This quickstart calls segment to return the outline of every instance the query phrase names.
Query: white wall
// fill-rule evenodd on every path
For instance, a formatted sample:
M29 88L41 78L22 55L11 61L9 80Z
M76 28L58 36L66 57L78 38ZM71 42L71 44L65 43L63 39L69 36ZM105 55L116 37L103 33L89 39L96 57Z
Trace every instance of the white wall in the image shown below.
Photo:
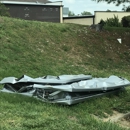
M84 25L89 25L93 24L93 18L72 18L74 19L70 18L72 19L63 19L63 22L66 23L72 23Z
M116 16L118 16L120 22L122 18L122 17L130 15L130 12L113 12L99 11L95 11L95 24L99 23L101 19L106 20L108 19L106 18L114 18L114 14Z

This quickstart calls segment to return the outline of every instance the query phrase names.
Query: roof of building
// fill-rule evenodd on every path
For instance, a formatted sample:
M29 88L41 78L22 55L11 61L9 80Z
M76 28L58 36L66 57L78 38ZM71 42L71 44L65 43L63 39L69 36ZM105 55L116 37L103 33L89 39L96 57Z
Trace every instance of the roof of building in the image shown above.
M75 19L88 18L94 18L96 16L92 15L86 15L84 16L73 16L63 17L63 19Z
M2 0L0 1L4 4L14 4L27 5L45 5L58 6L63 6L62 3L62 1L57 1L53 2L46 0Z
M53 3L51 1L47 0L2 0L0 1L13 2L33 2L46 3Z

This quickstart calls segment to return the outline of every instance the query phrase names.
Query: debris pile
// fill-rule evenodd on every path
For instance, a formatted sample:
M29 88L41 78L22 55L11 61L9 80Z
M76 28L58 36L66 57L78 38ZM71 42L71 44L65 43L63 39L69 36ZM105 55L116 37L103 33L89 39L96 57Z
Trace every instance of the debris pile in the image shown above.
M7 77L0 81L0 84L4 84L4 86L2 90L0 90L2 92L14 93L18 93L23 95L32 96L37 98L45 102L56 103L65 104L69 105L81 102L93 97L101 96L106 94L115 93L124 90L126 86L130 86L130 82L126 79L119 77L113 75L107 78L94 78L90 75L87 75L82 74L78 75L68 75L52 76L50 75L36 78L32 78L28 76L24 75L23 76L19 78L11 77Z

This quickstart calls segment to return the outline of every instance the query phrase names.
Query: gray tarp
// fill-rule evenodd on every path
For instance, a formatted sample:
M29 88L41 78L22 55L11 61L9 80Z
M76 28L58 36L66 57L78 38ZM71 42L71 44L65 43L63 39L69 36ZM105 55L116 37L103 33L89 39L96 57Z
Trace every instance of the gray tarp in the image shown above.
M123 88L130 85L130 82L126 79L118 77L113 75L107 78L92 78L92 76L90 75L85 75L81 74L79 75L71 75L51 76L47 76L36 78L32 78L28 76L25 75L19 78L11 77L4 78L4 79L0 81L0 84L5 84L1 92L18 93L29 96L33 96L46 102L57 103L67 104L69 105L83 101L89 98L99 96L110 93L116 92L122 90L122 88Z

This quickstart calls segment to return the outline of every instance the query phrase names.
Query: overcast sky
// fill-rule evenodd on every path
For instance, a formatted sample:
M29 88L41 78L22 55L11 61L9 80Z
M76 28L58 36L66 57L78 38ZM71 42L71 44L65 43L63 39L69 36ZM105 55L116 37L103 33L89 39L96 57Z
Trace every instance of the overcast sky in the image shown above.
M123 7L122 5L118 6L118 7L113 4L107 4L106 2L102 2L98 3L94 1L90 0L62 0L63 2L64 7L69 7L69 10L73 12L77 15L78 14L82 14L80 13L84 11L91 12L93 15L94 13L94 11L106 11L108 9L112 11L122 11L122 7ZM50 0L53 1L57 1L55 0Z

